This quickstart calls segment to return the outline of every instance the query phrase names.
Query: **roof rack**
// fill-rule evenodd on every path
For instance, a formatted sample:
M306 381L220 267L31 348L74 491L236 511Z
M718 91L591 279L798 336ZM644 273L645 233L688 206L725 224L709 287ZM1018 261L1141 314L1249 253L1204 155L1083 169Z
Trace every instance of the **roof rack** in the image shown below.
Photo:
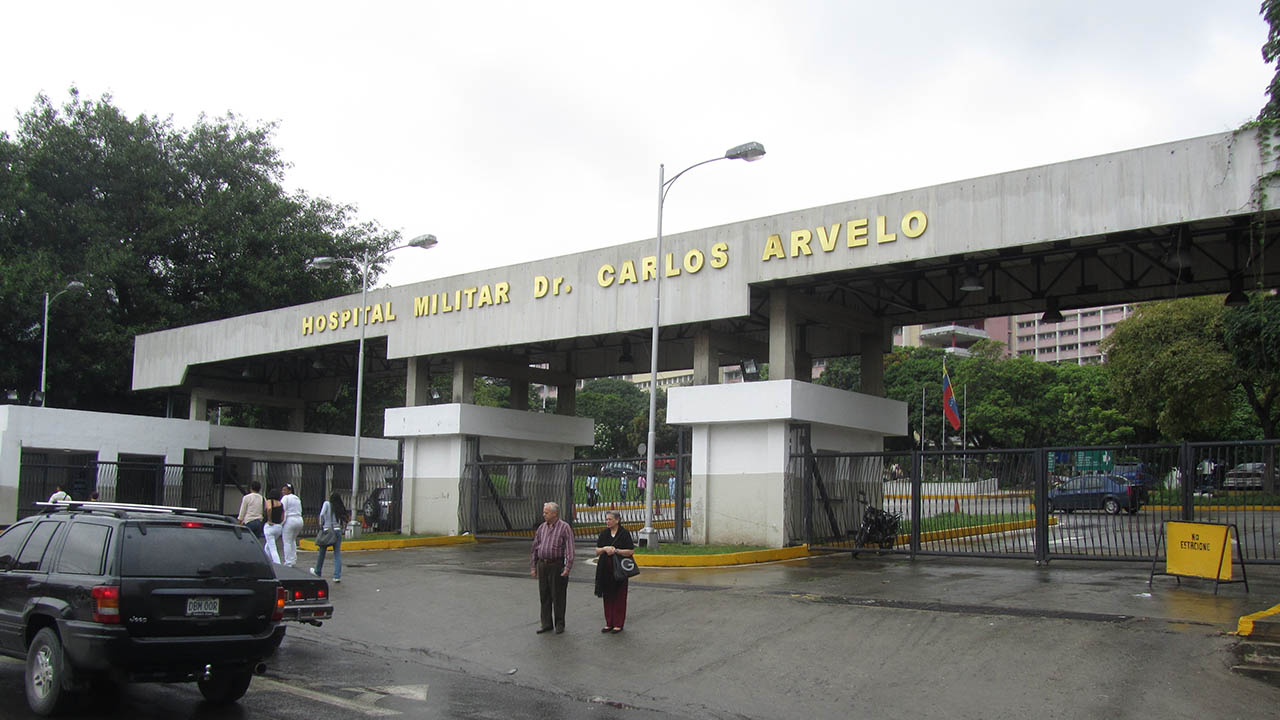
M51 502L35 502L37 506L49 508L120 510L139 512L179 514L200 512L198 508L190 507L166 506L139 504L99 502L95 501L69 501L64 500Z

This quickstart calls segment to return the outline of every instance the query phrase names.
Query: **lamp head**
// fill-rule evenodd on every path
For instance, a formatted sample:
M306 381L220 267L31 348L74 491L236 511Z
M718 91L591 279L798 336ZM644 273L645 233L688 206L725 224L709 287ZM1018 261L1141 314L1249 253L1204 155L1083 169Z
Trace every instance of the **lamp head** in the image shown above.
M1058 301L1056 297L1051 297L1046 299L1046 309L1039 322L1046 323L1059 323L1063 322L1064 318L1059 309L1058 305Z
M315 269L326 269L333 266L337 261L335 258L326 256L320 256L308 260L306 264L306 269L310 270Z
M71 280L66 287L66 290L79 290L84 289L85 285L81 282L76 280Z
M971 271L966 273L961 282L959 289L964 292L974 292L984 290L984 285L981 279L976 272Z
M766 152L764 146L758 142L753 141L733 147L725 152L724 159L740 159L752 162L765 155Z
M429 234L423 234L414 238L407 243L408 246L426 249L430 248L438 244L436 236Z

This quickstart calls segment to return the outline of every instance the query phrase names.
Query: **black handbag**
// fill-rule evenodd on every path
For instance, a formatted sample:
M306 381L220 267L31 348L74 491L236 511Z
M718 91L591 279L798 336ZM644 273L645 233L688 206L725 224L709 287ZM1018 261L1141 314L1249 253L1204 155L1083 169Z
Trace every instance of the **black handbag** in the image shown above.
M639 569L633 558L615 554L613 557L614 561L613 571L614 579L620 581L635 576L639 573Z
M319 531L315 539L315 543L317 547L329 547L335 545L337 538L337 531L331 528L326 528Z

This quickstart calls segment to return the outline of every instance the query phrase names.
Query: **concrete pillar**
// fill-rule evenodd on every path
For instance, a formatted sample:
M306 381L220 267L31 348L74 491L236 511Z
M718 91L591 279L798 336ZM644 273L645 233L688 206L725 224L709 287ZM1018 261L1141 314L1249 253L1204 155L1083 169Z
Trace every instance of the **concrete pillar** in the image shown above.
M528 398L530 385L527 380L515 379L510 379L510 389L511 408L517 410L529 410Z
M455 403L474 404L474 370L467 358L463 357L454 357L453 362L453 372L452 401Z
M884 359L885 349L891 340L885 337L886 333L865 333L860 333L861 369L861 380L860 389L862 393L881 397L885 396L884 381Z
M409 357L408 362L406 384L406 396L405 401L407 407L429 405L431 401L431 392L432 388L427 357Z
M556 414L561 415L572 416L576 414L576 384L557 385L557 399Z
M197 389L192 389L190 396L190 406L188 419L200 421L207 421L208 415L208 397L206 396Z
M795 314L789 306L789 291L785 288L777 288L770 291L769 311L770 315L769 346L769 380L785 380L800 379L797 374L796 352L797 348L797 335Z
M305 407L297 407L289 409L288 420L288 430L295 432L303 432L305 427ZM179 464L182 464L180 459Z
M701 328L694 336L694 370L693 385L707 385L719 383L719 364L718 355L711 341L711 332Z

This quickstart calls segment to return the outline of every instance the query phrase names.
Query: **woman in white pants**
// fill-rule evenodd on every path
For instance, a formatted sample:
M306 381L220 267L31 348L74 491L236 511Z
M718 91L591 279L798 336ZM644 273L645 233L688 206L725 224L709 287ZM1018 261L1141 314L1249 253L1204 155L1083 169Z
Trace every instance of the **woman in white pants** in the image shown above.
M280 564L281 560L277 545L282 536L283 528L283 507L279 498L280 492L274 489L268 492L266 504L265 521L263 531L265 552L274 564Z
M302 510L302 505L291 484L287 483L281 488L283 511L283 537L284 565L291 567L295 566L297 558L297 540L302 530L304 524Z

